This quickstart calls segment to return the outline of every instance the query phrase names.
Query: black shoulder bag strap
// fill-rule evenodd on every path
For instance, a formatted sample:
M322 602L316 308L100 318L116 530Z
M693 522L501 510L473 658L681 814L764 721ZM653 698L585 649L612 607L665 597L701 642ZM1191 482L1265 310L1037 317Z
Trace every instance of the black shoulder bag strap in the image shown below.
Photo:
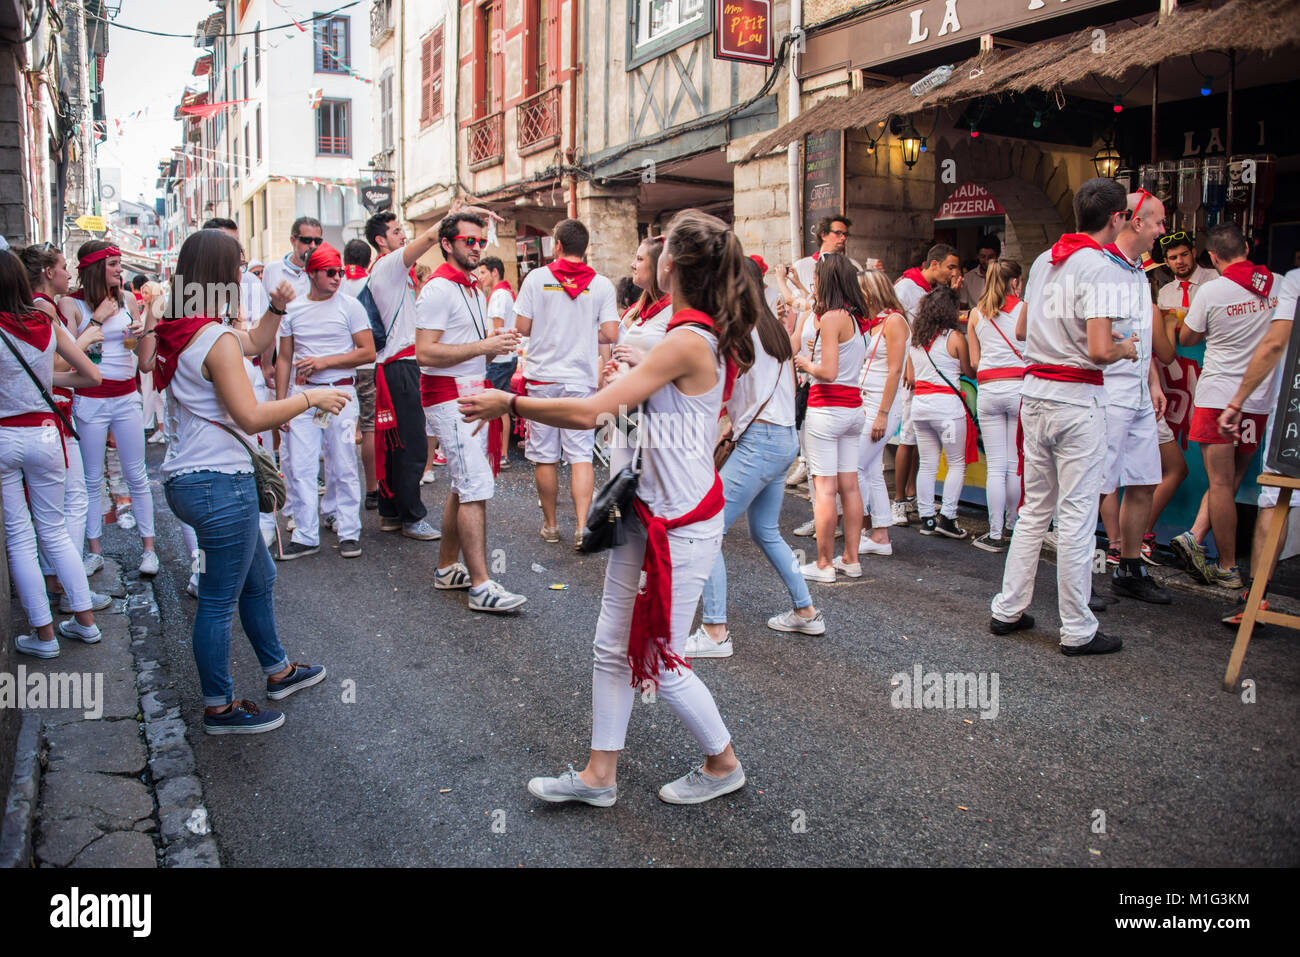
M933 359L930 351L938 338L932 343L931 347L923 350L935 371L955 394L960 400L964 410L974 425L977 434L982 434L979 428L977 418L971 413L966 401L964 393L953 384L941 370L939 370Z
M38 378L30 366L6 334L0 330L0 338L3 338L10 351L27 373L31 380L35 384L46 403L62 423L71 437L79 441L79 436L68 419L57 406L55 401ZM51 335L55 335L55 331L51 330Z

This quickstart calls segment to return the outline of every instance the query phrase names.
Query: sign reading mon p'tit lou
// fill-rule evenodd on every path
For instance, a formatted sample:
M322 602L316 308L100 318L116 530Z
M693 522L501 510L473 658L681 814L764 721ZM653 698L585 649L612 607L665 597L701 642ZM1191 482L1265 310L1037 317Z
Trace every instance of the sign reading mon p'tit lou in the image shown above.
M768 65L774 64L774 46L771 14L772 0L715 0L714 54L716 58Z

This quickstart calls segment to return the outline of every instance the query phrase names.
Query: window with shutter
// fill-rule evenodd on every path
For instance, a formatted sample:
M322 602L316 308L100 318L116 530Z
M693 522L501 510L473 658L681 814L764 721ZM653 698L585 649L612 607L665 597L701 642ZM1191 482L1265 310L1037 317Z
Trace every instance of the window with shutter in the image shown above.
M435 29L431 39L431 67L430 94L431 100L430 121L436 121L441 117L443 110L442 88L443 84L443 59L444 43L443 39L444 25L440 23Z
M420 120L421 126L428 126L431 121L431 87L432 65L432 49L433 35L431 34L421 39L421 101Z

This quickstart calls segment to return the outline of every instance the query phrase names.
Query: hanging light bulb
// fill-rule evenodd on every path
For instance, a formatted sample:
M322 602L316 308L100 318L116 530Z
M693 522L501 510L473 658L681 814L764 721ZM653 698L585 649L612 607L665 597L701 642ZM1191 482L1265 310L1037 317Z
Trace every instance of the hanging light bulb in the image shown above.
M1203 96L1208 96L1212 94L1213 90L1213 80L1211 76L1207 75L1203 78L1203 82L1199 93Z
M972 124L970 131L970 136L973 138L978 138L979 132L975 124Z
M1042 124L1042 111L1036 111L1034 117L1032 125L1036 129L1041 128Z
M921 138L920 143L920 152L925 153L927 150L927 142L926 138Z
M1121 98L1117 96L1114 101L1113 108L1113 112L1117 114L1122 113L1124 107Z

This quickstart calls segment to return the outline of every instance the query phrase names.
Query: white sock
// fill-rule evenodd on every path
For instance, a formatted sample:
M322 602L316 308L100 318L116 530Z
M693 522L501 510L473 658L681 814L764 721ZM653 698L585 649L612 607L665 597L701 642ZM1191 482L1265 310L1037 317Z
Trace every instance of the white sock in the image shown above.
M75 618L69 620L65 625L66 630L73 632L75 634L87 637L92 637L101 633L97 625L82 626Z

